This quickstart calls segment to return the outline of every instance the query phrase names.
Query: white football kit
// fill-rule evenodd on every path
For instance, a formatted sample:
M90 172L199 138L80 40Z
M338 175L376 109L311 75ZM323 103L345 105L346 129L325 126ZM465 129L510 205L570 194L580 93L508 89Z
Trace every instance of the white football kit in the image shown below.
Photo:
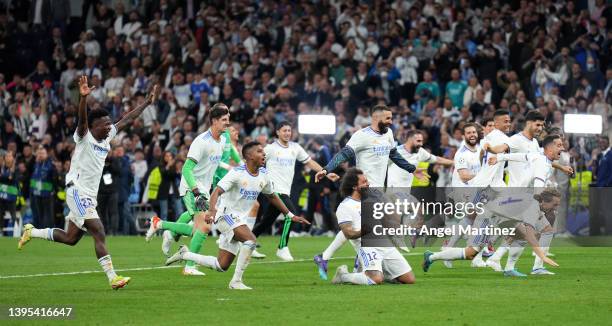
M389 162L387 185L389 187L399 187L410 188L412 184L414 176L413 174L401 168L392 162ZM415 166L417 166L421 162L435 163L438 158L421 147L416 153L410 153L403 144L396 147L398 152L405 160Z
M302 147L302 146L294 142L289 142L287 148L276 141L274 143L266 145L264 149L266 156L266 168L268 172L268 176L273 185L275 193L281 194L290 195L295 169L295 162L299 161L306 164L311 158Z
M471 181L471 185L477 187L483 187L487 186L498 187L505 187L506 185L503 179L504 163L498 163L492 166L487 163L489 157L495 157L494 153L485 152L481 165L481 168L476 176ZM498 129L494 129L483 139L482 144L487 143L491 146L497 146L503 144L505 144L512 148L513 145L508 136Z
M455 155L454 160L454 168L451 185L453 187L463 187L471 185L471 179L467 182L463 182L460 177L458 171L462 169L466 169L473 175L477 175L481 168L480 153L480 147L478 143L472 151L464 142Z
M257 175L252 175L247 169L245 165L241 165L232 169L218 182L217 187L223 189L224 193L219 196L217 206L217 212L214 223L217 225L217 229L221 232L219 248L230 252L234 255L238 253L241 244L233 239L234 235L233 230L240 225L246 225L246 220L248 214L260 193L269 194L273 194L272 185L268 178L268 171L264 168L259 168Z
M366 127L355 132L348 141L346 145L354 150L356 157L356 167L362 170L366 176L371 187L384 187L384 183L389 160L389 154L391 150L395 145L392 131L390 129L384 134L379 134L370 127Z
M193 174L199 192L207 197L210 193L214 175L219 165L223 151L224 146L226 143L225 135L221 133L219 141L215 140L210 129L209 130L197 136L190 146L187 157L194 160L197 164L193 169ZM179 191L180 196L184 196L190 189L183 175L180 182Z
M411 271L411 267L405 259L395 247L361 247L361 238L349 240L357 253L363 271L377 271L382 272L386 280L392 280ZM361 202L347 196L338 207L336 214L339 225L349 223L353 229L361 229Z
M510 149L510 153L540 153L540 148L537 139L533 138L531 140L525 136L522 132L520 132L510 137L511 144ZM531 169L529 162L515 161L508 161L508 172L509 178L508 186L515 187L525 187L524 182L521 180L527 177L527 171Z
M84 137L80 138L76 130L73 137L76 144L69 171L66 177L66 202L70 210L68 215L68 219L81 229L85 231L84 222L87 219L99 218L96 210L97 202L97 194L106 158L108 153L111 149L110 142L117 133L116 125L112 125L108 137L101 141L97 141L93 136L89 129Z

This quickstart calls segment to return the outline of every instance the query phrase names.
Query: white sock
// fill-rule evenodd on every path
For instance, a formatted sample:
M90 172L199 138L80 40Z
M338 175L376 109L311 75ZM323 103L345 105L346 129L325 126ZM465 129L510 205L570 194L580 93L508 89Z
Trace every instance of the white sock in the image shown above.
M488 260L499 262L500 262L503 257L508 251L511 244L507 241L509 240L504 240L501 246L497 248L495 252Z
M455 233L451 236L447 244L447 247L453 247L462 236L461 232L457 229ZM464 218L457 224L463 228L464 228L471 225L472 221L467 218Z
M199 265L207 267L211 269L212 269L223 272L224 271L220 266L218 262L217 257L211 256L207 256L190 252L186 252L183 256L183 260L189 260L194 262Z
M375 283L370 278L365 275L365 273L348 273L346 274L342 274L341 277L342 282L347 283L359 285L374 285Z
M540 246L544 252L544 253L548 253L551 241L552 241L554 234L555 233L551 231L551 232L542 233L540 236L539 243ZM534 261L533 270L541 268L543 268L543 261L539 256L538 258L537 254Z
M482 257L484 250L480 250L480 252L478 252L478 253L472 260L473 264L475 262L484 262L482 258Z
M242 281L242 276L248 265L251 257L252 252L255 250L256 246L255 242L249 240L244 242L243 242L238 255L235 271L231 282Z
M53 230L55 229L51 228L39 229L33 228L31 231L31 236L34 238L39 238L51 241L53 241Z
M112 263L111 257L110 255L106 255L106 256L100 258L98 261L106 274L109 280L109 282L113 280L117 275L114 270Z
M508 259L506 264L505 271L510 271L515 269L515 265L524 250L524 245L522 241L515 241L511 247L509 249Z
M340 231L336 236L332 242L325 250L322 254L323 261L324 260L329 260L334 254L347 240L343 233L343 232Z
M254 226L256 221L256 217L246 217L246 223L250 230L252 231L252 230Z
M464 254L465 249L463 248L449 248L443 251L437 252L430 256L430 260L432 261L441 260L460 260L465 259L465 252Z

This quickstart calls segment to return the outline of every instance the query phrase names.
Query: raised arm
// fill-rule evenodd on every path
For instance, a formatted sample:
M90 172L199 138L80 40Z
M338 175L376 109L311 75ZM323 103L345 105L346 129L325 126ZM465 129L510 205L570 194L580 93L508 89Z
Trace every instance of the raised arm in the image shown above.
M405 170L410 173L414 173L417 167L413 165L406 161L397 150L397 148L393 147L390 152L389 155L390 160L394 163L399 167Z
M141 115L144 109L156 101L158 97L160 88L158 85L155 85L152 92L146 98L145 102L133 109L129 112L120 120L115 124L117 131L122 130L133 122L137 118Z
M87 106L87 97L95 88L95 86L89 87L88 85L88 81L86 76L81 76L79 80L79 87L80 99L78 111L78 115L77 134L79 138L83 138L87 133L88 129Z

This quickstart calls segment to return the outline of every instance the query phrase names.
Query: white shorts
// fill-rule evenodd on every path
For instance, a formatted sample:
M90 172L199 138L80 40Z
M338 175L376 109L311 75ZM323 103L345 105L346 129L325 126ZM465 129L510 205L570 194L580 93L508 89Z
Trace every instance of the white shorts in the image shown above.
M386 280L393 280L400 276L412 271L412 268L406 260L395 247L361 247L358 251L359 260L362 271L377 271L382 272Z
M235 255L240 251L241 242L234 240L234 229L242 225L247 225L243 219L236 215L230 214L221 214L216 217L215 224L218 230L221 234L219 240L219 249L225 250Z
M88 231L84 226L85 219L99 219L99 217L96 209L97 205L97 201L95 197L88 196L77 189L77 188L73 186L66 189L66 202L70 211L67 218L83 231Z

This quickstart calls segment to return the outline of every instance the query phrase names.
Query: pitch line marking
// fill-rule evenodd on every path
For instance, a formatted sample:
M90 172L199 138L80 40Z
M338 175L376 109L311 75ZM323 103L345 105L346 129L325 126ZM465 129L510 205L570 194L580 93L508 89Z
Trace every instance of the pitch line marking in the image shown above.
M55 276L79 275L83 274L104 273L104 270L90 270L88 271L66 272L50 273L46 273L23 275L12 275L0 276L0 279L32 278L40 277ZM115 272L136 271L141 271L163 269L180 268L184 267L181 265L174 265L170 266L163 266L141 267L134 268L116 269ZM274 261L254 261L249 264L269 264L292 263L278 260ZM344 257L340 257L332 258L330 260L354 259L356 256L348 256ZM308 259L296 259L292 262L306 262L312 261L312 257ZM403 253L402 256L413 256L422 255L421 253Z

